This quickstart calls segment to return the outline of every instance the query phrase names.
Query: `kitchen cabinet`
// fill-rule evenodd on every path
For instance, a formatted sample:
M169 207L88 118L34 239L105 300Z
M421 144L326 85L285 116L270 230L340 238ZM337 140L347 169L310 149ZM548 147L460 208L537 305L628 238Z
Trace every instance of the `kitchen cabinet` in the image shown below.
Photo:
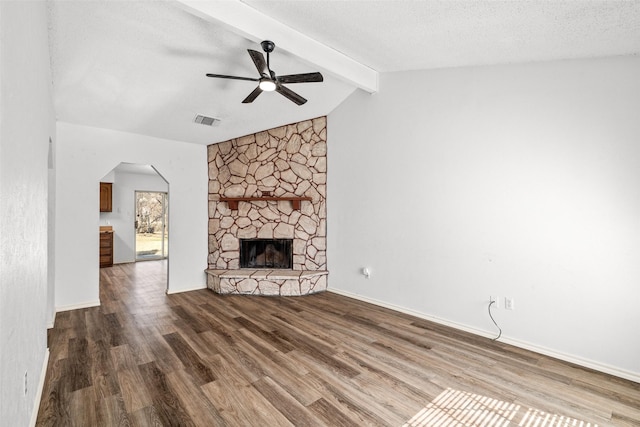
M108 183L100 182L100 212L112 212L112 183Z
M113 232L111 227L101 227L100 232L100 240L99 257L100 267L109 267L113 265Z

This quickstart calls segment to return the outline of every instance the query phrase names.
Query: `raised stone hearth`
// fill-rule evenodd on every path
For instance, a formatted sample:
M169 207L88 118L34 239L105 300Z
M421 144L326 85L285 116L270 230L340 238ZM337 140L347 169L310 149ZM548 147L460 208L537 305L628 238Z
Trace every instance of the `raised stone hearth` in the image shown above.
M302 295L327 290L326 255L326 117L314 119L289 125L208 146L209 176L209 230L208 285L214 292L271 295ZM240 269L240 239L292 239L292 270Z
M209 289L222 294L244 294L278 296L300 296L326 290L326 279L327 271L312 271L278 270L273 269L263 270L244 269L236 270L220 270L208 269L207 274L207 284Z

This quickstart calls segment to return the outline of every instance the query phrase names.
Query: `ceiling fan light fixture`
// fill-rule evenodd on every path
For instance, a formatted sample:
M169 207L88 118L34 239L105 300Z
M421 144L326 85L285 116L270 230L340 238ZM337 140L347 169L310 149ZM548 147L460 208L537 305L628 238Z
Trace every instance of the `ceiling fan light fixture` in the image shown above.
M262 91L266 91L268 92L273 91L276 89L276 85L274 81L264 78L266 79L261 79L259 83L259 86Z

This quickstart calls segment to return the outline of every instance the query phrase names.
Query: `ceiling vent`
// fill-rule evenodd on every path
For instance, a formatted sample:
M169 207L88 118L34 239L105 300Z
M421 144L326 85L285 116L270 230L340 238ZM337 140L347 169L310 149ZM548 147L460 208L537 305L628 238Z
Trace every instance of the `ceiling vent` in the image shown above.
M194 122L200 124L208 126L217 126L220 122L222 120L215 118L202 115L196 115Z

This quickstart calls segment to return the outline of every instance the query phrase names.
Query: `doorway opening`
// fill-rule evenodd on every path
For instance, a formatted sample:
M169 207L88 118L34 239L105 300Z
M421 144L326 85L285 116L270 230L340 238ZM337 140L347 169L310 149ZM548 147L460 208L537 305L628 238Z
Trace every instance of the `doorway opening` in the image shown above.
M100 228L109 229L112 233L112 240L111 251L113 258L113 267L107 267L100 270L100 276L120 270L130 263L135 263L139 260L155 260L139 267L148 272L155 268L163 270L162 279L157 283L163 283L162 292L167 292L169 288L168 277L168 245L169 235L168 220L170 216L168 201L170 193L170 184L156 168L149 164L140 164L121 162L99 181L111 184L111 210L99 212L99 222ZM147 230L154 235L164 227L164 232L160 239L154 236L156 241L160 243L159 247L147 249L152 256L138 258L136 253L137 239L137 192L156 193L162 193L164 214L162 215L163 225L154 224L153 218L149 217ZM150 206L149 213L153 214L155 209Z
M165 192L143 191L135 191L135 261L140 261L166 259L168 255L169 246L168 245L169 234L168 225L168 194Z

